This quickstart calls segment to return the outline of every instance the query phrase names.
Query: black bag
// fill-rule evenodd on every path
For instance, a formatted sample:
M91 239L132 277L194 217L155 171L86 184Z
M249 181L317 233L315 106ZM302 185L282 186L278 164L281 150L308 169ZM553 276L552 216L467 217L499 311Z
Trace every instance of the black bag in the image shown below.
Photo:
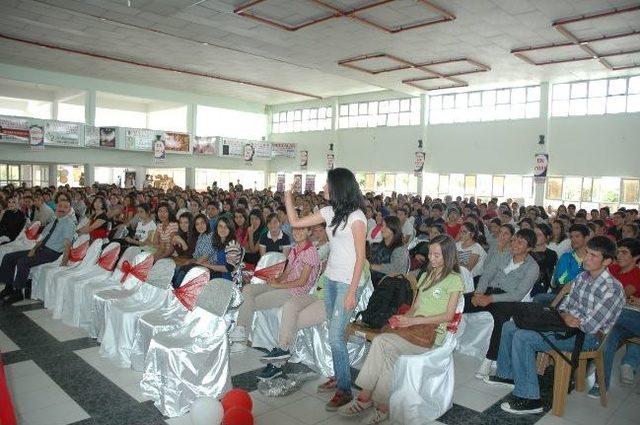
M361 318L362 323L367 326L374 329L379 329L386 325L392 316L399 313L400 307L404 305L410 307L413 302L413 290L410 282L404 276L400 275L398 276L387 276L382 279L374 290L370 298L366 309L358 314L356 318Z
M571 365L569 392L570 394L574 388L574 373L578 365L580 353L582 349L585 337L584 332L577 328L572 328L566 325L560 314L555 308L535 303L520 303L519 307L514 313L512 317L517 327L521 329L532 330L538 332L545 342L555 351L559 354L564 361ZM563 351L558 348L548 337L544 332L553 332L556 339L568 339L575 336L574 346L571 354L571 358L567 358Z

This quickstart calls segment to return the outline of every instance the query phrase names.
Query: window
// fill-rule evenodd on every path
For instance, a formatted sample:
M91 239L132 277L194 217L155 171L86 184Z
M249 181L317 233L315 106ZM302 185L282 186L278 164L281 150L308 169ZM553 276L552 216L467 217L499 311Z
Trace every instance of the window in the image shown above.
M407 98L345 104L339 105L338 124L338 128L358 128L388 126L395 126L420 125L420 98L415 97L413 98Z
M184 168L147 168L146 174L150 175L153 180L152 187L169 189L175 186L178 186L184 189L185 185L186 174Z
M85 93L82 92L76 95L57 102L57 116L53 118L61 121L85 123Z
M85 173L84 165L79 165L63 164L57 166L57 180L56 185L68 185L72 187L77 187L81 186L81 179L84 179L84 171Z
M0 115L19 116L43 119L52 119L52 107L53 103L49 101L24 99L20 99L0 96Z
M195 190L206 190L206 188L212 186L215 181L219 188L227 188L230 183L236 184L239 182L246 189L260 189L265 187L265 179L264 172L260 171L242 170L226 170L212 169L196 168L195 173ZM277 181L276 173L271 173L269 177L270 179L269 183L275 191Z
M260 140L265 137L267 132L266 125L266 114L240 111L199 105L197 106L196 129L196 136L213 136L230 137L253 140Z
M565 176L566 177L549 177L547 181L547 191L545 204L556 207L562 203L575 203L579 208L590 209L606 205L610 206L614 210L622 206L637 208L640 200L640 180L636 178L602 177L597 178Z
M122 186L124 185L126 168L118 167L100 167L96 166L94 169L94 182L102 184L116 184Z
M547 180L547 199L558 200L562 199L562 187L563 183L562 178L554 177L549 177Z
M8 184L12 184L15 186L19 186L25 183L26 187L44 186L48 186L48 179L49 165L29 164L12 164L0 163L0 186L4 186Z
M605 79L552 85L552 116L576 116L609 114L640 111L640 75L629 78L623 78Z
M622 179L622 197L621 202L626 203L638 203L640 196L640 181L636 179Z
M310 108L290 111L272 112L272 133L278 133L301 132L312 131L331 130L332 111L332 107L321 107L317 108Z
M176 105L154 104L149 106L147 114L147 128L157 130L181 132L183 133L187 132L187 105Z
M429 97L429 123L434 124L462 122L470 122L533 118L538 118L540 113L540 86L533 86L507 89L491 90L434 96Z

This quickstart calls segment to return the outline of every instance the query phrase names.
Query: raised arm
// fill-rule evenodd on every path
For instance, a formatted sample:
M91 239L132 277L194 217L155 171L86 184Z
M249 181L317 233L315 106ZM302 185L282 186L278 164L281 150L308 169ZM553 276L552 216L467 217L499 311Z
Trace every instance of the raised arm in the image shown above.
M291 190L287 190L284 195L285 205L288 219L292 228L306 227L310 227L324 222L324 219L319 211L305 217L299 218L296 212L294 207L292 195Z

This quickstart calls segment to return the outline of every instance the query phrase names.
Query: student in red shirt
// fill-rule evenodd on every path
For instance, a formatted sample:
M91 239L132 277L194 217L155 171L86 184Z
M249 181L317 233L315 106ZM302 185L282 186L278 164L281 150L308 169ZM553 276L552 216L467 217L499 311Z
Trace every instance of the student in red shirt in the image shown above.
M609 266L609 270L613 277L622 283L625 293L627 297L634 296L638 297L640 294L640 268L636 265L640 259L640 240L630 238L626 238L618 241L617 261Z
M456 240L462 225L462 222L458 219L460 219L460 214L457 208L450 208L448 212L448 220L445 224L447 234Z

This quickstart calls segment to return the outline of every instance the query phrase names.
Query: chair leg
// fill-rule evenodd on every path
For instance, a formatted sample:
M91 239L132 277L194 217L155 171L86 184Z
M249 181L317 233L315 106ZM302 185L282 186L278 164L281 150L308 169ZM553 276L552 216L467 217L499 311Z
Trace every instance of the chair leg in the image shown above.
M576 370L576 374L575 379L576 385L575 389L579 392L585 392L586 383L586 379L587 359L580 359Z
M551 360L551 356L549 356L549 354L543 352L539 352L536 360L536 364L537 374L541 376L545 373L546 369L549 365Z
M605 376L603 356L600 351L594 359L596 367L596 372L600 393L600 398L601 406L606 407L607 405L607 393L606 395L607 390L605 382Z
M555 363L554 380L552 413L556 416L563 416L565 408L570 377L571 371L571 366L561 359L555 358L554 356Z

